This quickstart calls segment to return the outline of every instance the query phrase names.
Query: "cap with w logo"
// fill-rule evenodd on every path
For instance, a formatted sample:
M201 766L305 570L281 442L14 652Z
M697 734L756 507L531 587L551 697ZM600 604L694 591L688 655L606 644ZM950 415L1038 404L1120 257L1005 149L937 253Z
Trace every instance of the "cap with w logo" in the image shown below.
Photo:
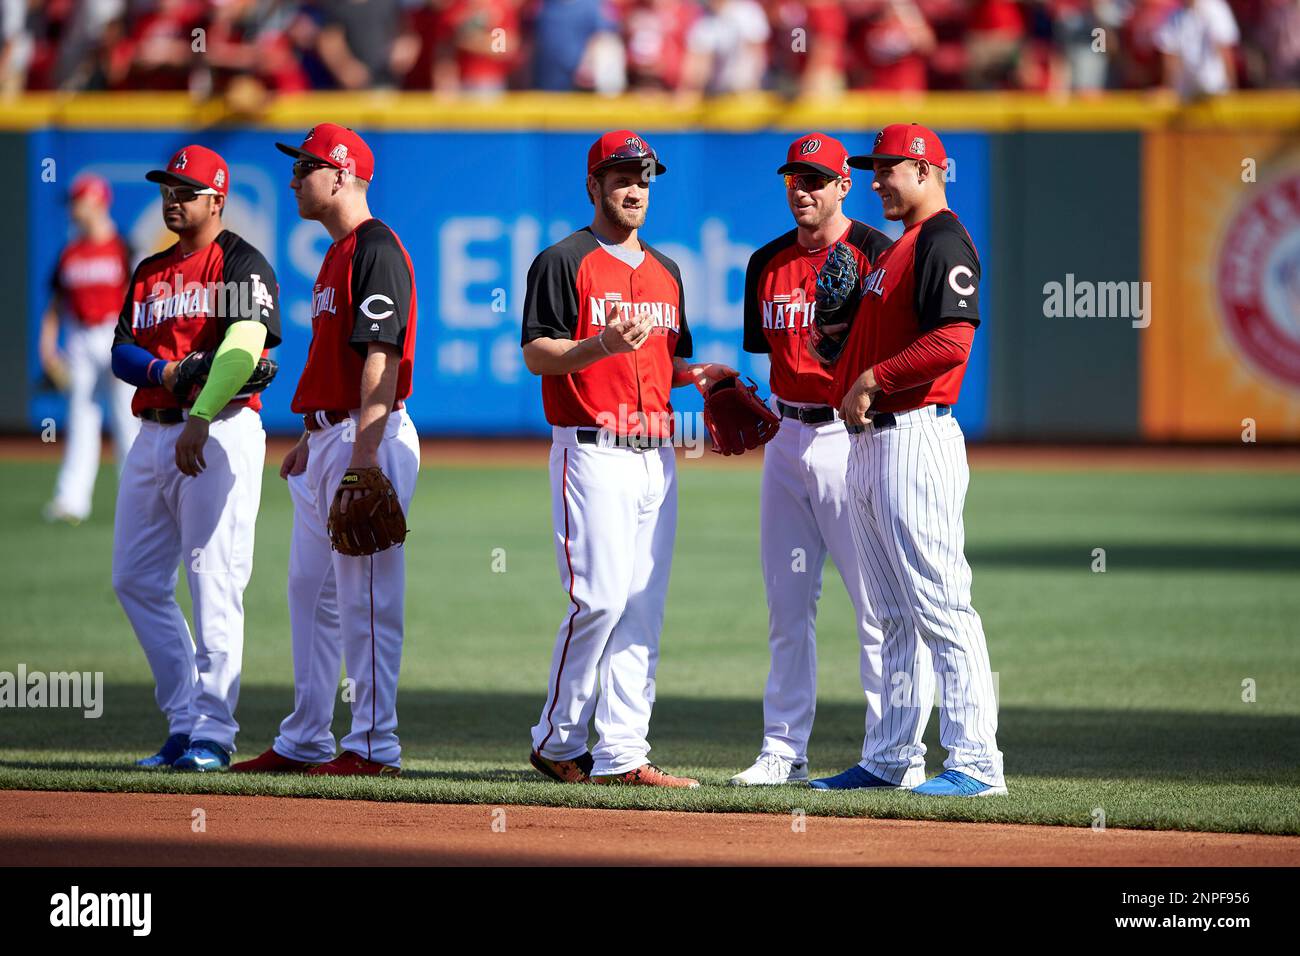
M605 133L590 147L588 157L588 174L592 174L607 167L624 163L645 163L652 160L656 176L666 173L666 167L660 162L656 152L643 137L630 130L618 130Z
M786 163L777 170L778 174L813 172L836 178L849 176L848 152L840 141L823 133L814 132L805 135L792 142L788 150Z

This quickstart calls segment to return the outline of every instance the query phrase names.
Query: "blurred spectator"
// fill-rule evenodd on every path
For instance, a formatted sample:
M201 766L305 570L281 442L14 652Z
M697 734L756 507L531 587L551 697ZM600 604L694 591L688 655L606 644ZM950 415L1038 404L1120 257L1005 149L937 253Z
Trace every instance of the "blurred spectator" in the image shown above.
M124 38L109 49L107 59L107 79L109 87L117 89L184 90L189 88L199 35L195 32L203 27L207 11L202 0L157 0L146 11L134 17Z
M927 76L928 88L932 90L950 90L965 88L967 55L966 40L972 10L968 0L917 0L918 7L935 36L935 46L927 61Z
M207 27L207 52L202 61L210 72L210 86L213 93L241 92L240 97L256 97L258 91L280 93L302 92L310 88L308 78L295 53L289 30L297 5L283 0L212 0L212 11Z
M49 51L48 69L42 69L43 77L34 85L64 89L104 89L108 83L109 52L120 42L124 34L127 5L124 0L56 0L43 5L47 22L62 21L56 43Z
M693 0L632 0L623 16L623 33L627 56L627 80L629 89L636 91L669 91L678 89L681 82L686 51L686 36L700 9Z
M521 46L518 0L459 0L450 4L446 14L447 33L453 62L456 89L475 94L499 93L506 90L511 73L517 62ZM453 74L448 71L440 88L448 89L447 81Z
M705 0L704 11L692 27L687 37L687 55L682 87L685 93L715 95L760 90L766 67L767 53L766 46L770 33L767 17L762 7L753 0Z
M1164 59L1164 85L1177 91L1182 98L1191 99L1226 92L1236 86L1235 50L1240 38L1236 21L1225 0L1183 0L1155 32L1155 42Z
M1300 0L1263 0L1258 27L1253 33L1258 53L1255 71L1258 85L1292 89L1300 86Z
M320 16L320 26L316 38L316 53L331 75L336 86L344 90L396 87L396 77L405 76L419 53L419 39L408 35L398 38L402 12L400 0L317 0Z
M1109 70L1110 45L1119 35L1108 36L1108 28L1114 25L1110 18L1113 12L1097 0L1049 0L1052 22L1052 37L1057 55L1056 63L1062 74L1052 88L1088 92L1100 91L1106 87Z
M0 0L0 96L12 96L24 88L32 57L34 43L28 20L28 0Z
M851 40L854 56L852 70L852 85L856 88L896 91L924 91L927 87L927 59L936 46L935 35L914 0L865 0L858 4Z
M581 88L596 88L606 92L615 85L607 53L611 42L621 45L614 11L602 0L542 0L532 25L533 45L533 89L548 91L568 91Z
M1026 39L1025 17L1020 5L1012 0L974 0L967 39L966 87L975 90L987 90L1013 88L1019 85L1019 72Z
M1132 4L1122 11L1123 26L1120 32L1120 48L1118 85L1128 89L1150 89L1162 86L1164 67L1162 56L1156 45L1156 33L1178 5L1179 0L1127 0Z
M849 16L839 0L768 0L768 15L772 28L770 48L771 86L786 95L814 95L839 93L847 86L846 69Z

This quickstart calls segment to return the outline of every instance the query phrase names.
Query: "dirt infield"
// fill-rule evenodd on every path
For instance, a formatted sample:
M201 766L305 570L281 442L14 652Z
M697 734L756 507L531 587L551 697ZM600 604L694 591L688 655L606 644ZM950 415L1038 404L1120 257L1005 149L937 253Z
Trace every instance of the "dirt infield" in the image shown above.
M969 446L969 462L974 469L1119 470L1250 470L1300 472L1300 447L1245 444L1237 446L1087 445L973 444ZM423 467L546 467L550 444L544 439L428 439L421 442ZM43 443L36 436L0 435L0 461L58 461L63 448L56 443ZM698 453L685 462L692 466L735 467L758 467L763 459L756 453L738 460L707 453ZM277 465L294 442L291 438L273 437L268 440L266 458L268 466ZM679 449L679 458L686 459L685 451ZM110 448L105 444L105 462Z
M302 865L821 865L844 866L934 865L1063 866L1300 866L1300 837L951 823L806 817L802 833L786 815L690 813L416 804L267 797L0 791L0 865ZM204 832L193 832L196 810L203 810Z

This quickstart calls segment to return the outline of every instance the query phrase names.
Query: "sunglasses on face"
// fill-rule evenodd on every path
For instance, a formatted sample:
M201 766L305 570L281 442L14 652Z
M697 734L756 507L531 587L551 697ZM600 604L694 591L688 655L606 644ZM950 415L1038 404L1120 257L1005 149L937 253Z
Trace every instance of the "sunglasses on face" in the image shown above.
M201 195L209 195L213 193L208 190L201 190L190 187L171 187L164 185L159 188L164 203L175 202L185 204L193 201Z
M304 160L299 160L294 162L292 169L293 177L300 180L305 178L313 172L319 169L328 168L332 168L329 164L320 162L315 162Z
M839 181L840 177L833 177L816 174L785 174L784 179L786 188L793 190L802 190L806 192L815 192L824 188L831 183Z

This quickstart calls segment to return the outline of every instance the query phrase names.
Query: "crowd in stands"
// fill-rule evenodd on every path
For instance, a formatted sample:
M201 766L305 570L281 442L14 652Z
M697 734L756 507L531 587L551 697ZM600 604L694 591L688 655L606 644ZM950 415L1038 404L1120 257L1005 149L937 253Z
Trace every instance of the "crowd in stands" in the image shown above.
M792 96L833 95L844 90L1019 90L1092 94L1111 89L1170 90L1189 100L1238 88L1300 87L1300 0L0 0L0 92L12 96L27 90L188 90L196 96L219 95L236 87L277 95L313 90L428 89L440 95L495 95L507 90L649 92L684 99L765 89Z

